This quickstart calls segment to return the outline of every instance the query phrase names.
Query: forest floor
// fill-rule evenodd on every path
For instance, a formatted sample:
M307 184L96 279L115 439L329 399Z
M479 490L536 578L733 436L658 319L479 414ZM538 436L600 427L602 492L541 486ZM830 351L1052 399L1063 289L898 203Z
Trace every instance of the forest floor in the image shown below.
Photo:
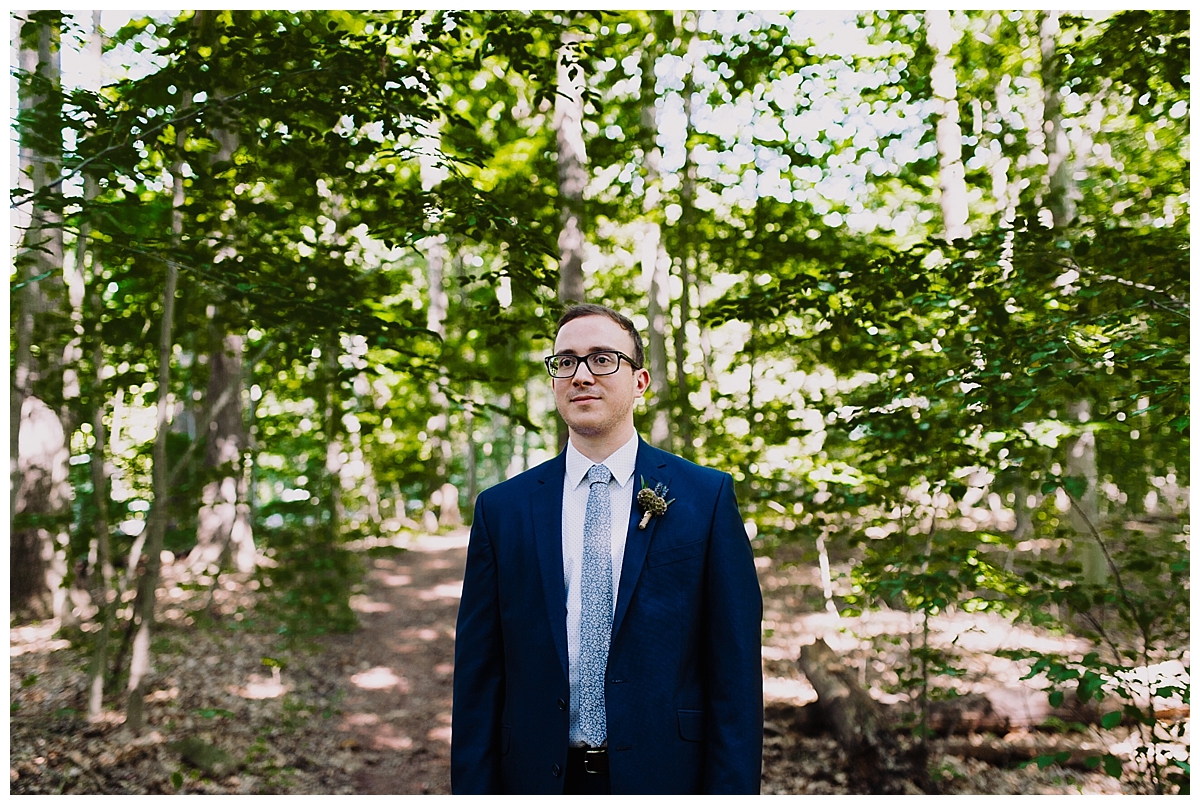
M362 623L357 633L321 637L307 647L288 646L277 633L254 627L254 596L247 579L224 575L215 588L165 586L147 704L148 727L139 738L128 735L116 709L94 724L86 721L87 656L58 635L53 621L10 629L10 793L158 793L449 794L449 755L454 627L465 557L466 531L445 535L412 538L406 550L373 551L367 556L368 580L351 602ZM880 613L852 619L815 611L813 569L758 560L766 602L764 660L767 713L763 792L774 794L857 794L856 775L830 736L805 736L789 724L798 707L817 698L795 664L801 645L822 636L878 698L885 700L912 625L902 613ZM932 773L943 794L1096 794L1141 793L1138 781L1112 779L1102 773L1052 767L997 768L981 761L941 754L934 740ZM938 629L967 650L964 686L1019 686L1019 669L988 654L999 643L1033 639L1005 622L970 616L970 621L938 623Z

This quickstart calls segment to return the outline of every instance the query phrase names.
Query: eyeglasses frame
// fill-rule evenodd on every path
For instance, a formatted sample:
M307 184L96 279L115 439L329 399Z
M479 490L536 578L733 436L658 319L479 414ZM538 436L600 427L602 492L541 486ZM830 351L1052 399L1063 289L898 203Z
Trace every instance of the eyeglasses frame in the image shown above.
M623 359L636 371L643 368L627 355L617 350L599 350L581 356L577 355L553 355L545 357L544 361L548 373L553 380L575 378L580 366L587 363L589 371L593 376L604 377L615 374L619 371L621 358ZM617 356L616 367L612 372L598 373L592 370L589 358L599 354L611 354ZM575 358L579 361L571 375L556 376L551 369L551 361L566 357Z

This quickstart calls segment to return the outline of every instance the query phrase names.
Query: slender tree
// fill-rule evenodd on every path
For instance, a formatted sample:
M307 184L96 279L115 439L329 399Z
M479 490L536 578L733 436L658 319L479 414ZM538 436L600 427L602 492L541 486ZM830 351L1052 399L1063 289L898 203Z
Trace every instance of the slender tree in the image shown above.
M19 137L18 172L20 199L17 207L19 246L14 262L21 280L13 290L15 332L10 402L10 603L14 610L71 618L70 606L61 583L66 576L65 557L61 545L67 536L72 491L67 479L68 442L60 405L64 367L58 359L70 317L63 277L63 244L60 183L55 180L62 160L61 128L55 125L61 114L60 57L61 12L39 11L13 16L18 52L19 79L18 124Z
M679 321L675 329L674 345L676 420L679 448L682 455L690 457L695 456L693 410L690 399L691 385L686 367L688 330L693 318L691 296L694 289L697 264L695 199L697 183L694 156L689 143L695 112L697 86L696 79L703 43L696 28L698 12L675 12L675 26L679 50L683 52L687 71L682 92L684 127L683 135L684 161L680 183L679 203L681 210L675 229L676 254L674 261L678 271L681 289L677 310Z
M1062 103L1061 57L1059 53L1060 24L1058 12L1048 11L1039 14L1039 34L1043 99L1043 127L1047 159L1046 176L1046 201L1054 228L1061 230L1070 226L1076 218L1075 190L1070 141L1064 123ZM1095 583L1103 583L1109 571L1101 548L1093 539L1093 530L1100 521L1095 433L1089 424L1092 417L1092 403L1084 398L1068 404L1068 413L1082 431L1066 445L1066 476L1082 480L1083 493L1070 500L1069 518L1076 533L1075 550L1082 563L1085 578Z
M663 242L661 209L664 197L660 172L662 149L658 141L661 109L657 88L656 66L664 50L664 43L669 44L673 36L673 18L668 12L650 11L651 24L642 44L641 57L641 145L645 168L645 191L642 207L643 224L639 246L643 277L647 279L648 357L651 370L650 398L653 413L648 436L652 444L669 450L671 444L670 416L671 399L668 369L667 337L670 318L669 256Z
M962 132L960 127L956 71L952 51L957 36L948 10L930 10L925 13L926 39L935 55L931 81L935 104L939 172L940 202L945 234L948 239L966 238L970 235L967 188L962 155Z
M558 158L558 198L560 223L558 239L560 280L558 292L559 304L564 306L585 301L583 262L585 239L583 215L584 197L588 176L583 130L585 75L581 66L571 56L583 39L578 31L567 30L561 35L557 77L558 89L554 109L554 127ZM568 438L568 429L559 416L558 421L558 444L560 449L565 446Z

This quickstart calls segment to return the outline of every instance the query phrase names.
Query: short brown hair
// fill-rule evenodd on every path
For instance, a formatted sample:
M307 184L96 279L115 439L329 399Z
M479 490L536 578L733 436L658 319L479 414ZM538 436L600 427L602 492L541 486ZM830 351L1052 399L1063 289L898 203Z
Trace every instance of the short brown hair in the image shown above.
M567 323L573 320L589 316L602 316L614 321L630 334L634 344L634 354L630 356L636 362L636 368L640 369L644 367L645 359L643 344L641 337L632 321L627 317L609 307L596 304L585 303L569 306L557 322L556 333Z

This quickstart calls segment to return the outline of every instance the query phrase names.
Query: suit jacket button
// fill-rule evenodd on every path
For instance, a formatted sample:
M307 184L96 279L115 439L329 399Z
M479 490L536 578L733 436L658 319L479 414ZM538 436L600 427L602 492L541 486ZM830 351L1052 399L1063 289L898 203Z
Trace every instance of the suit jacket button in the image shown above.
M561 773L560 765L554 763L551 768L551 772L554 777L559 777Z
M566 702L562 698L558 698L556 702L559 709L565 711L567 707Z

